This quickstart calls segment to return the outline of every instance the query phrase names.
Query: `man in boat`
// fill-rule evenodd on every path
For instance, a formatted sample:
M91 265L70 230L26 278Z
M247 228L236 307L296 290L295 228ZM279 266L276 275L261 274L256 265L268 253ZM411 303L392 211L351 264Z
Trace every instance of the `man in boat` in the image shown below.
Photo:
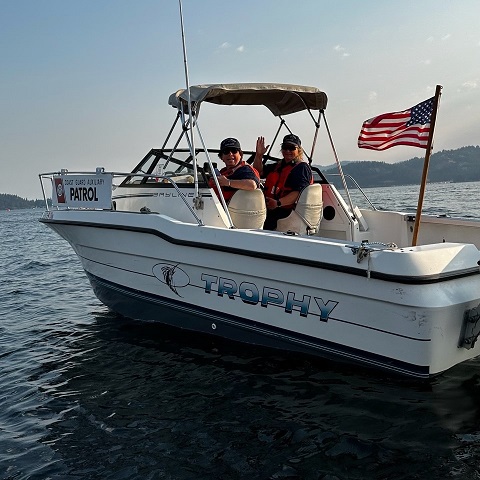
M281 147L283 159L275 164L263 165L263 156L267 150L264 137L258 137L256 147L256 154L253 165L265 181L264 191L267 210L267 217L263 228L267 230L275 230L279 219L285 218L291 213L302 190L313 182L313 174L309 164L303 158L303 151L300 138L293 134L289 134L284 137Z
M255 168L243 161L243 153L239 141L234 138L226 138L221 142L220 149L219 158L225 163L225 167L221 169L217 177L218 182L221 188L226 202L228 202L237 190L254 190L260 186L260 177L258 172ZM211 178L209 186L215 190L217 194L215 182Z

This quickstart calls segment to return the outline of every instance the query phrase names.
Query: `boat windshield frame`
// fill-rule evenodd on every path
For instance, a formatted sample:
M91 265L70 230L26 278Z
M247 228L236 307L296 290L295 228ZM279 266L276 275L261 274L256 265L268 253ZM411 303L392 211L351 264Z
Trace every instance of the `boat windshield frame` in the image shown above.
M177 109L177 116L161 148L151 149L132 171L132 176L124 179L120 186L133 185L133 176L137 173L149 174L194 175L194 163L197 163L198 181L200 185L207 186L210 172L217 166L214 160L220 150L207 148L200 131L198 133L202 142L202 148L195 147L195 160L192 154L192 144L188 133L191 123L199 130L197 121L201 103L205 102L218 105L239 105L266 106L280 121L277 131L268 151L264 156L263 163L276 162L282 159L271 155L272 149L283 127L291 132L282 116L307 110L317 129L319 128L319 120L327 104L327 95L316 87L274 83L239 83L235 84L215 84L190 86L191 113L194 119L190 119L188 104L189 96L186 89L180 89L169 96L168 104ZM167 146L178 123L182 126L180 134L171 148ZM247 163L252 164L255 156L255 151L244 151L244 157ZM326 177L316 169L317 179L320 183L328 183ZM135 185L143 186L153 180L145 176L140 182L135 181ZM182 139L186 140L189 148L178 148ZM311 153L304 152L310 164L312 163L313 148ZM320 111L318 120L313 117L311 110ZM201 156L205 156L204 161L198 161Z

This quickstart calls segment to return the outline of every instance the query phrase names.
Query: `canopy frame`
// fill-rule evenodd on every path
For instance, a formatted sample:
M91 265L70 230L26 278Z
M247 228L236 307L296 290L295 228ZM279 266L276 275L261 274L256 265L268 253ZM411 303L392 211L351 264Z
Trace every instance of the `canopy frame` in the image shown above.
M165 167L172 162L181 169L183 165L193 169L197 192L199 179L195 174L199 170L204 178L207 171L213 172L216 166L210 155L219 152L214 149L207 149L199 126L198 119L201 104L205 102L218 105L241 105L264 106L275 116L279 118L280 122L277 130L263 159L264 164L270 160L276 161L281 160L271 155L273 147L278 140L282 128L286 128L289 133L293 133L283 117L290 114L305 111L309 114L315 126L312 147L309 153L304 150L305 157L312 163L322 117L347 195L350 205L352 218L356 217L343 173L328 126L325 115L325 109L327 105L327 95L316 87L285 84L267 83L243 83L239 84L219 84L191 86L187 89L180 89L169 96L168 104L177 109L177 114L174 122L161 149L166 155L155 156L155 161L147 170L152 173L160 158L166 159ZM173 157L175 151L180 151L178 147L182 138L187 144L191 155L183 161L179 161ZM216 176L211 175L219 193L219 198L231 227L233 226L225 200ZM181 126L180 134L172 150L165 148L179 122ZM202 149L194 148L193 135L195 128L202 145ZM201 150L207 159L202 168L198 165L197 156ZM199 195L194 202L194 209L202 209L204 204ZM328 183L327 179L319 170L315 168L321 183ZM252 152L250 158L246 159L247 163L252 163L256 152ZM314 117L312 110L318 111L318 118ZM144 163L137 164L137 169L141 169Z

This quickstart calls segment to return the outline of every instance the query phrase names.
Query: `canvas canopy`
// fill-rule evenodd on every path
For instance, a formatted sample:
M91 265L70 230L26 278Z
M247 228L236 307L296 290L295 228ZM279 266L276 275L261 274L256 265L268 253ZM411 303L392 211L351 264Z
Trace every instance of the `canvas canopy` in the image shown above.
M190 86L190 95L192 103L197 104L207 102L222 105L264 105L276 116L294 113L307 109L316 110L324 110L327 105L327 94L314 87L285 84L263 83L242 83L240 84L219 84ZM181 89L169 96L169 104L177 109L188 104L188 94L186 89Z

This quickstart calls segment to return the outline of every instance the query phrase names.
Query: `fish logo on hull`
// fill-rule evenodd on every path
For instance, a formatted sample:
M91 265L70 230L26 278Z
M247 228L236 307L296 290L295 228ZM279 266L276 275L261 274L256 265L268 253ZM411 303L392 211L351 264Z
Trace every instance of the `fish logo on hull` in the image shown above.
M156 278L161 282L165 284L178 296L183 297L179 294L177 289L185 287L190 284L190 279L187 273L176 265L159 263L153 267L152 271Z

